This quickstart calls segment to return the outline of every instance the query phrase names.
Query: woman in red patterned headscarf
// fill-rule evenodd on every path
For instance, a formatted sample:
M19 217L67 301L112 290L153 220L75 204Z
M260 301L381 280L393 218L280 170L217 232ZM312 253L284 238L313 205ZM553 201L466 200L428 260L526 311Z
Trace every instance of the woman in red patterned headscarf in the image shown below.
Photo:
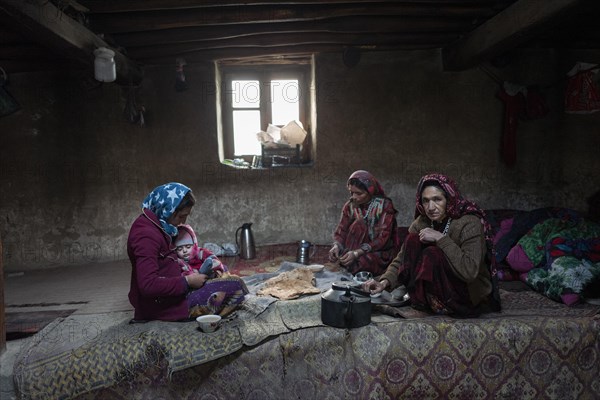
M330 261L338 263L353 274L362 271L367 271L377 275L382 273L399 250L400 244L397 230L396 213L392 200L385 196L384 190L374 176L365 170L358 170L351 175L346 183L351 197L343 206L340 221L333 235L334 242L329 254Z
M461 196L455 183L449 177L439 174L430 174L421 178L417 188L415 218L399 253L382 276L365 284L365 288L377 294L385 289L391 290L400 284L406 285L413 307L439 314L450 314L460 316L475 316L485 311L499 311L500 305L494 266L489 266L486 261L486 255L493 256L493 250L489 225L486 221L484 211L475 204Z

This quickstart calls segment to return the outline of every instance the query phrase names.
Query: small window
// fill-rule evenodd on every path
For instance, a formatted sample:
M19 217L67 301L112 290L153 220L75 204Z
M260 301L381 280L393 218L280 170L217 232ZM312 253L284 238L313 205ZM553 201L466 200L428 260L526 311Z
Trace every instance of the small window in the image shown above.
M314 102L313 83L311 63L286 64L232 65L222 61L216 63L218 96L217 103L219 126L220 159L224 163L238 167L259 168L281 166L294 166L311 164L314 159L314 116L310 111ZM306 133L305 140L299 144L286 142L285 138L270 134L282 128L286 131L291 126Z

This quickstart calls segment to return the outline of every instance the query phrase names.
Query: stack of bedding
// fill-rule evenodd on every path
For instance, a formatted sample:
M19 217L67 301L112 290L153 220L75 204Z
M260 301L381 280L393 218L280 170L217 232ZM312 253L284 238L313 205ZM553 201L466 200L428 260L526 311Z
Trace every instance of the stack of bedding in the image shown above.
M494 241L496 248L495 257L499 267L499 279L504 281L519 280L526 283L533 289L556 301L571 305L591 299L600 297L600 224L585 219L576 211L565 208L542 208L530 211L508 210L487 210L488 217L495 231Z

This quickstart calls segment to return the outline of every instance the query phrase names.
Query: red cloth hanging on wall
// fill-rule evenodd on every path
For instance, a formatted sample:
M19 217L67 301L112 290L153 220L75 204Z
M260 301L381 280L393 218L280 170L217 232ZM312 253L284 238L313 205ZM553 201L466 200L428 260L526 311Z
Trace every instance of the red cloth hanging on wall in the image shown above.
M598 88L594 80L594 76L598 71L598 65L586 63L578 63L567 73L568 79L565 94L565 112L575 114L588 114L600 111L600 96Z
M525 99L521 88L518 88L505 82L497 96L505 103L504 120L504 126L501 138L500 154L503 161L507 166L511 167L515 165L516 161L516 135L519 117L524 113Z
M549 110L541 93L534 87L529 88L507 82L504 83L497 96L505 103L504 122L504 126L502 134L500 151L502 160L507 166L512 167L516 164L517 148L517 131L519 119L529 120L541 118L547 115Z

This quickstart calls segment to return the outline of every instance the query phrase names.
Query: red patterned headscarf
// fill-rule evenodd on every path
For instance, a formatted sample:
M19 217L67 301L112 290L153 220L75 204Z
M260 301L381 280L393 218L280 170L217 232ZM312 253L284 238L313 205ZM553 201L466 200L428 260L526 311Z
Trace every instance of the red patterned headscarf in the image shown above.
M455 182L450 178L441 174L430 174L422 177L418 185L416 195L416 203L415 218L421 215L427 215L422 204L422 193L425 187L430 186L435 186L441 189L445 192L446 202L446 214L450 217L454 219L460 218L466 214L474 214L485 220L485 213L478 205L471 201L464 199L461 195Z
M384 191L381 185L373 175L367 171L363 170L356 170L348 179L347 185L350 185L350 180L355 179L362 183L367 189L368 193L373 197L385 197Z

